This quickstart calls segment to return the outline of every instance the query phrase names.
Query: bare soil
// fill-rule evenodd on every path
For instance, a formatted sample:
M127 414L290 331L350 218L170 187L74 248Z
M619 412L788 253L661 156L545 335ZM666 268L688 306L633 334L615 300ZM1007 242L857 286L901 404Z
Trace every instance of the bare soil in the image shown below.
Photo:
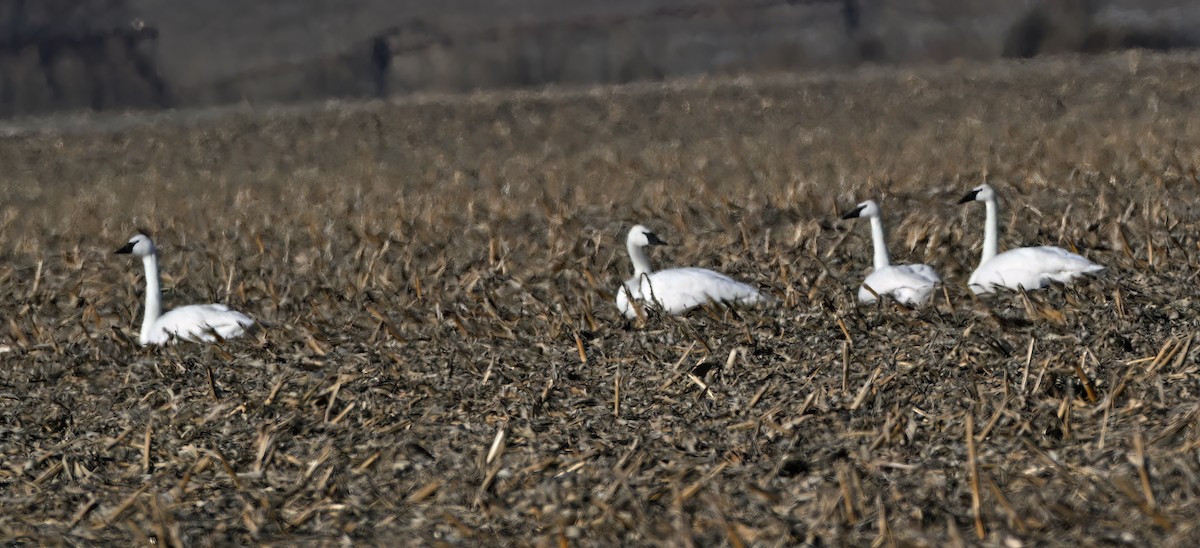
M0 318L0 537L5 543L220 544L271 543L841 545L1196 545L1200 490L1200 419L1196 300L1200 56L1135 53L918 69L868 69L838 75L711 78L611 87L421 96L395 101L45 120L7 127L0 144ZM612 305L613 291L631 270L621 242L633 223L646 223L674 245L654 254L656 266L697 265L720 269L781 297L778 307L623 320ZM1073 249L1108 267L1102 275L1069 287L975 299L964 287L982 240L983 208L956 199L985 180L1001 192L1002 246L1049 244ZM222 301L266 323L262 334L217 345L142 349L135 344L143 289L140 265L112 253L139 227L149 228L162 250L166 304ZM923 309L855 305L855 292L870 263L868 230L836 215L866 197L881 200L895 261L932 263L947 281L943 293Z

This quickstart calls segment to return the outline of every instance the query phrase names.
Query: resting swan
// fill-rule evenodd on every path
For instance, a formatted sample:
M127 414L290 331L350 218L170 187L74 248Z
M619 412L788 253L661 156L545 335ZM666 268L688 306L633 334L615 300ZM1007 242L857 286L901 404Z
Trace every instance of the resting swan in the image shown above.
M1043 288L1053 281L1067 283L1084 274L1102 271L1104 267L1076 254L1056 246L1022 247L998 253L998 216L996 194L987 183L975 188L960 200L960 204L975 201L985 201L986 217L985 236L980 264L967 281L972 291L977 294L992 293L997 286L1013 289L1023 288L1029 290Z
M675 268L653 272L644 248L654 245L666 245L664 241L643 225L635 225L628 234L626 244L634 269L634 276L625 282L618 290L616 305L625 316L632 319L637 317L637 311L630 301L639 301L644 306L654 307L674 315L683 313L697 306L711 302L744 305L775 301L775 299L746 284L736 281L725 275L708 269L698 268Z
M857 208L844 214L842 219L861 218L870 218L874 254L873 271L865 279L857 294L861 303L874 303L877 299L876 295L890 295L897 301L909 306L915 306L926 302L936 285L942 281L934 269L925 264L905 265L891 265L886 244L880 209L876 201L868 200L858 204Z
M138 233L131 238L126 245L114 252L118 254L131 254L142 258L145 270L146 284L146 299L144 317L139 339L141 345L159 345L179 340L209 342L241 336L256 323L250 318L221 304L207 304L183 306L163 314L161 308L160 280L158 266L158 251L151 239L144 234Z

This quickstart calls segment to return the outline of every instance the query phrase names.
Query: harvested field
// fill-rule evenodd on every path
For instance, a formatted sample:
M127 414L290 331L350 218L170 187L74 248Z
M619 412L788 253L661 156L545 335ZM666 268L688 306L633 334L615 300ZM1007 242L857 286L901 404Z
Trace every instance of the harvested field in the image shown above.
M413 544L986 545L1067 544L1193 545L1200 540L1200 382L1197 298L1200 56L1134 54L813 76L785 75L576 90L419 97L402 101L66 120L10 128L0 143L0 274L5 325L0 326L0 537L5 542L194 544L408 542ZM625 230L639 221L676 245L655 251L654 264L710 266L765 288L785 302L779 307L624 321L612 304L613 291L631 270L623 245ZM983 239L983 207L954 202L985 179L1001 193L1002 247L1048 243L1077 249L1109 270L1074 286L977 299L964 287ZM143 287L140 264L112 253L141 225L151 230L162 251L166 306L223 301L269 325L261 335L217 345L143 349L135 345ZM868 229L836 215L866 197L882 201L894 261L932 263L948 282L928 307L857 306L853 298L870 262Z

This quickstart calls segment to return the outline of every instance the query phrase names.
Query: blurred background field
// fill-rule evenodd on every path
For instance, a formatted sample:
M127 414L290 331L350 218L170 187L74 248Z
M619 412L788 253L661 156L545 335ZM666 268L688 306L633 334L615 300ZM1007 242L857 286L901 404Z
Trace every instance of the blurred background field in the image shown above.
M867 64L892 65L935 64L957 59L979 61L1063 53L1093 53L1139 48L1161 51L1194 49L1200 42L1200 5L1186 0L1028 0L1013 2L974 0L661 0L651 1L453 0L435 3L406 0L290 0L183 2L156 0L2 0L0 6L0 114L8 117L70 109L140 109L245 103L254 105L333 98L385 97L396 94L539 86L551 84L582 85L651 81L709 73L736 74L805 70L843 70Z
M1200 126L1193 123L1200 65L1196 53L1135 50L1096 54L1064 53L1030 59L960 59L938 64L871 63L818 71L698 75L626 84L422 93L289 104L263 99L202 108L62 113L9 120L0 139L0 320L0 537L9 542L214 544L263 542L463 544L994 545L1073 544L1193 545L1199 485L1195 294ZM631 273L622 238L633 223L646 223L674 245L654 252L655 266L700 265L728 272L784 299L777 308L625 321L612 306L613 290ZM1109 270L1076 286L977 300L964 288L982 241L983 208L954 202L984 180L1001 192L1002 247L1051 243L1080 251ZM262 335L215 346L144 350L134 344L143 289L140 266L111 253L139 227L150 229L162 249L166 306L223 301L268 325ZM944 293L928 308L856 307L852 298L871 260L867 227L836 218L865 197L881 200L896 261L932 263L947 281Z

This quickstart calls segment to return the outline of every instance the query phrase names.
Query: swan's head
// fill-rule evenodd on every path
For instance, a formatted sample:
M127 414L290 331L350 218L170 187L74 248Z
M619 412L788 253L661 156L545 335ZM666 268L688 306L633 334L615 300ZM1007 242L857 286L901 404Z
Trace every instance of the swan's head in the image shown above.
M995 193L991 186L985 183L974 188L961 199L958 203L963 204L972 201L987 201L995 199Z
M632 246L643 247L655 245L666 245L666 243L653 232L649 229L642 225L635 225L630 231L627 238L627 244Z
M117 254L130 254L141 257L145 257L155 254L157 250L152 241L148 236L142 233L137 233L122 247L114 252Z
M843 214L842 219L863 218L874 218L880 216L880 209L878 204L872 200L868 200L858 204L855 209L849 211Z

